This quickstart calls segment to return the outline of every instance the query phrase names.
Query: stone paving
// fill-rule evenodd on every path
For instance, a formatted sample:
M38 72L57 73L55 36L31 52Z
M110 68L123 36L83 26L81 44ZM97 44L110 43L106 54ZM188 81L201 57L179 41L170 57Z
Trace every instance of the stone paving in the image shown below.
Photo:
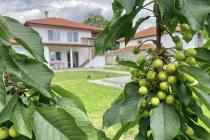
M126 83L130 82L131 80L130 76L124 76L120 77L108 78L93 80L89 80L88 82L101 85L107 86L115 88L122 88L124 87ZM83 68L79 68L77 69L67 69L55 70L55 72L59 72L72 71L96 71L103 72L112 73L125 74L129 74L129 72L124 71L108 70L94 68L88 69Z
M126 83L130 82L131 80L130 76L122 76L124 77L109 78L94 80L89 80L89 82L97 84L111 87L116 88L122 88L124 87Z

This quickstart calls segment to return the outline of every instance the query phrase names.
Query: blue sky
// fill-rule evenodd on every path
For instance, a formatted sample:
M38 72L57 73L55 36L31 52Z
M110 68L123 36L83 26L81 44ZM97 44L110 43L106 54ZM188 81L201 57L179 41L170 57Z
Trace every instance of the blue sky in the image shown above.
M1 15L11 16L12 17L20 21L20 22L24 22L31 19L38 18L44 18L44 11L48 11L49 13L49 17L59 17L68 19L80 22L84 21L85 17L91 14L99 14L104 16L105 18L110 19L112 16L112 9L111 5L113 1L114 0L0 0L1 4L0 5L0 11ZM154 25L154 19L144 23L144 25L140 28L146 28L146 27ZM139 17L149 15L147 14L152 14L146 11L142 11Z

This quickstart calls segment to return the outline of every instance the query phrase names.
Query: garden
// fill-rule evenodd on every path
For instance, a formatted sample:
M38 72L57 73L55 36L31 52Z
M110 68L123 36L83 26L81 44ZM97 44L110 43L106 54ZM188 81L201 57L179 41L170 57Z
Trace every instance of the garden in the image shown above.
M125 38L126 45L134 35L141 24L151 18L155 18L157 34L155 39L146 40L133 49L133 52L137 57L136 61L127 61L117 58L118 64L129 68L132 81L126 84L123 90L89 83L88 80L93 79L99 79L109 77L117 77L124 76L124 74L109 73L93 71L75 71L55 73L46 65L42 40L38 33L30 28L26 27L16 20L10 17L0 16L0 74L1 78L0 83L0 139L5 140L106 140L134 139L137 140L209 140L210 138L210 67L210 4L209 0L156 0L152 1L142 0L114 0L113 5L113 16L112 21L107 24L105 28L98 36L96 44L96 52L100 54L115 47L116 39ZM198 32L205 41L199 48L184 48L184 44L188 44ZM152 41L156 48L147 50L148 55L142 56L139 48L147 41ZM167 48L167 46L163 46L161 36L167 33L175 44L174 48ZM14 40L20 45L27 50L28 55L15 52L10 40ZM144 9L151 12L151 16L141 17L136 16ZM128 137L123 134L130 133ZM149 10L148 6L153 7Z

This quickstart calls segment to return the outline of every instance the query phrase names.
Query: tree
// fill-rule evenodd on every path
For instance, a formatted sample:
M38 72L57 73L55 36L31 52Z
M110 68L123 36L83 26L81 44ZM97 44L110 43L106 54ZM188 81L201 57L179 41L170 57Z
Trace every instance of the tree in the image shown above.
M0 16L0 91L0 139L17 140L27 140L31 139L35 140L48 140L46 139L55 140L98 140L98 133L101 138L103 136L103 132L95 129L89 121L87 117L84 105L81 100L77 96L57 85L52 85L51 81L54 75L54 74L46 65L46 61L44 57L44 51L41 38L37 32L30 28L25 27L17 21L9 17ZM11 40L15 40L20 45L28 51L29 55L18 54L12 46L10 42Z
M104 29L109 22L109 21L102 16L100 15L89 15L89 17L88 15L84 21L84 23L91 25L93 25L101 28Z
M210 29L210 0L155 0L151 1L141 0L115 0L113 3L113 11L114 15L111 22L98 37L97 48L103 50L118 39L124 37L127 44L134 35L139 26L145 21L150 18L154 18L153 16L149 16L141 18L134 22L134 20L140 12L144 9L151 11L156 18L157 38L153 41L157 46L155 50L148 50L149 55L145 57L139 56L135 62L129 61L125 61L118 59L119 64L131 67L131 73L132 81L126 85L122 94L114 101L109 109L105 113L103 123L107 128L117 124L123 125L113 138L113 140L118 140L128 129L137 125L139 126L139 132L135 139L138 140L193 140L198 140L202 139L206 140L210 140L210 133L206 127L210 129L210 118L203 113L202 104L210 111L210 59L209 41ZM183 50L183 46L182 41L189 43L196 32L201 32L204 36L207 42L204 46L200 48ZM161 41L161 34L165 32L168 33L176 45L176 48L165 49L168 46L162 46ZM182 37L176 35L177 27L180 28L180 33ZM153 11L146 7L150 5L154 5ZM206 126L204 128L197 120L201 120ZM140 52L133 49L136 54Z

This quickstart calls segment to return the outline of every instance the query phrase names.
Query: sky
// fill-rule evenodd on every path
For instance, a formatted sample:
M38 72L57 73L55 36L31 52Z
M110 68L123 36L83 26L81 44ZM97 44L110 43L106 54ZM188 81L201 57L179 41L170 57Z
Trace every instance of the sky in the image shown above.
M27 20L33 19L36 18L44 18L45 16L44 12L48 10L48 16L51 17L55 17L64 18L75 21L79 22L83 22L85 18L89 15L94 14L98 14L103 16L109 20L112 16L112 4L113 0L0 0L1 4L0 5L0 14L5 16L9 16L14 18L18 20L23 23ZM143 24L140 28L140 29L149 27L154 25L154 19L151 19ZM152 14L148 11L143 10L139 16L138 17L146 16Z

